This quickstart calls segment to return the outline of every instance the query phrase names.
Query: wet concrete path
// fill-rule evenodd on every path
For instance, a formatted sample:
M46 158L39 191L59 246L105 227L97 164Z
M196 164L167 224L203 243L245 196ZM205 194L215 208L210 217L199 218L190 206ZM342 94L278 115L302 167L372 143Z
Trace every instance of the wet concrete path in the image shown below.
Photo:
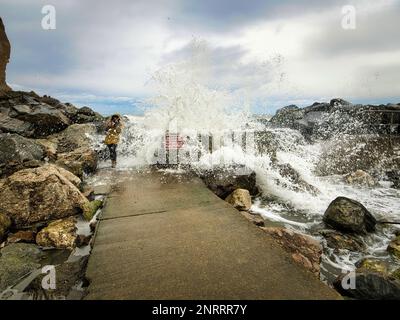
M90 282L86 299L338 299L338 294L295 263L287 253L276 244L274 240L241 215L238 211L212 193L199 178L150 171L146 173L118 173L119 177L125 176L108 197L98 225L93 250L88 263L87 276Z

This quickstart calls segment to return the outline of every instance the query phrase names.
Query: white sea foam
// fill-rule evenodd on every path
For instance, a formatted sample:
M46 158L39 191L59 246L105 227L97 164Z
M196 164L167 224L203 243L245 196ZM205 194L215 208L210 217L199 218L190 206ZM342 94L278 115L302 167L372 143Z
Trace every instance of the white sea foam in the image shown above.
M167 130L194 137L200 134L208 134L219 140L227 132L245 130L253 132L270 133L273 144L277 146L274 160L268 151L256 153L245 150L239 143L215 145L212 153L195 144L190 146L189 151L195 153L201 151L201 157L190 157L190 164L192 168L200 171L221 164L222 158L225 165L241 164L255 171L257 176L257 182L265 195L274 200L270 201L258 199L251 209L265 218L302 231L311 230L322 221L322 217L330 202L339 196L345 196L360 202L372 212L378 219L393 220L400 220L400 210L399 191L391 188L385 183L375 188L359 187L343 183L341 176L318 177L314 170L324 146L324 142L310 144L305 141L300 132L291 129L271 128L254 120L249 114L247 103L228 91L207 87L201 68L206 68L197 60L165 67L154 75L154 80L159 89L159 94L148 102L150 106L143 117L127 116L123 136L118 149L118 169L140 169L154 162L154 154L162 144L162 138ZM364 238L368 248L366 254L378 256L384 255L392 233L383 229ZM320 191L315 193L299 189L296 182L285 176L277 169L276 164L290 164L304 181ZM336 268L351 268L360 254L347 253L333 254L334 261L327 255L323 258Z

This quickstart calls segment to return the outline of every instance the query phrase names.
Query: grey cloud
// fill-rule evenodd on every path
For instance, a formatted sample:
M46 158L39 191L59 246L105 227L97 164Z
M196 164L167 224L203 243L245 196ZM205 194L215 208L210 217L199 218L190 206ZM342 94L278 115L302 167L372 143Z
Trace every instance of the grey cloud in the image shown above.
M387 51L400 50L400 39L399 35L400 25L400 3L384 10L375 12L367 15L356 15L357 19L356 30L344 30L341 26L341 16L339 10L337 18L329 21L322 25L316 25L315 27L318 32L316 35L308 39L304 44L307 56L318 56L328 58L332 56L336 56L348 54L362 54Z
M176 23L181 25L181 27L190 26L196 30L207 30L217 32L230 32L243 26L243 25L256 23L260 21L288 18L299 14L319 12L333 6L344 3L339 0L328 0L324 1L316 0L299 0L295 1L285 0L274 0L270 1L262 0L254 0L250 1L240 0L203 0L201 1L182 1L182 5L173 18L176 19Z

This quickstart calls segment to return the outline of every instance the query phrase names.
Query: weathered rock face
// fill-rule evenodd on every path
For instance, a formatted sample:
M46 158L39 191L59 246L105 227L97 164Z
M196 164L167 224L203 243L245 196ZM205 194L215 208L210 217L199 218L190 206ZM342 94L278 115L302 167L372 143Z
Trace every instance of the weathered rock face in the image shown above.
M370 175L366 172L362 170L358 170L353 173L349 174L345 176L345 180L348 184L366 186L370 187L377 186L378 182Z
M77 236L76 232L77 230L76 223L76 219L73 217L69 217L69 218L57 220L51 223L45 228L38 233L36 237L36 243L43 247L54 247L60 249L72 249L76 246Z
M324 214L323 221L329 226L337 230L345 232L351 232L361 234L365 234L375 230L376 220L362 204L349 198L339 197L334 200L331 203Z
M301 109L295 105L289 105L278 110L275 115L271 118L270 122L281 126L288 127L295 129L298 129L301 125L301 121L300 121L304 116L304 110Z
M0 213L0 242L3 239L8 229L11 225L11 220L9 217L2 213Z
M98 159L96 152L92 149L83 147L76 149L72 152L59 154L55 163L60 166L68 170L78 177L83 177L84 173L90 173L95 171L97 167Z
M63 131L57 134L50 136L49 138L57 141L57 153L65 153L70 152L83 147L89 148L93 145L90 136L96 134L96 129L95 125L91 124L73 124Z
M102 122L104 118L99 114L87 107L82 110L77 108L70 104L62 104L56 99L47 96L41 97L33 92L9 91L0 95L0 132L11 133L17 133L26 137L33 138L42 138L59 132L63 130L71 124L93 122L99 126Z
M260 215L249 213L251 212L245 211L240 211L241 214L247 219L256 225L256 226L263 227L265 226L265 221Z
M6 34L4 25L2 20L0 17L0 93L2 92L11 90L6 83L6 67L9 61L10 57L11 46Z
M15 105L12 107L12 111L16 112L15 118L23 121L32 124L33 133L34 137L41 137L64 130L68 126L70 125L70 121L61 111L54 108L48 105L40 104L36 105L33 104L29 105Z
M289 128L299 130L307 140L320 139L327 139L338 134L359 134L382 133L387 133L388 128L375 126L376 123L389 124L390 122L385 112L393 110L400 110L399 106L391 104L375 106L371 105L354 105L342 99L333 99L328 103L319 103L317 102L312 105L305 108L301 109L293 105L285 107L277 111L274 117L269 121L276 126ZM399 123L396 118L394 123ZM394 118L399 117L395 113ZM368 112L371 110L376 110L373 112Z
M287 251L291 254L293 259L297 262L316 275L319 276L320 268L320 264L322 252L322 247L318 241L309 236L303 234L297 233L291 230L283 228L273 227L261 228L275 239Z
M17 227L24 227L37 223L67 217L80 213L84 204L88 201L80 192L76 186L69 179L74 178L73 182L78 183L77 178L67 171L54 165L47 165L33 169L25 169L17 172L7 178L0 192L0 211L8 215Z
M387 274L388 272L388 263L385 261L379 259L373 258L364 258L356 263L357 270L358 272L367 270L368 271L376 272L378 273Z
M229 203L235 208L239 210L247 211L250 210L252 203L250 194L248 190L244 189L237 189L231 193L225 200Z
M13 243L35 243L36 235L37 234L33 231L24 231L22 230L8 236L7 241L8 244Z
M104 118L98 113L87 107L83 107L79 109L78 109L76 113L72 118L72 121L79 124L93 122L98 122L103 120Z
M21 279L21 277L25 276L36 269L41 267L40 263L44 255L42 251L34 244L17 243L15 244L10 244L2 249L0 252L0 293L8 287L17 284Z
M83 214L84 218L88 221L90 221L96 213L98 209L102 207L103 203L101 200L94 200L90 202L87 202L83 207Z
M92 148L92 144L91 135L96 134L96 127L92 124L75 124L70 126L65 130L60 133L50 137L51 140L56 141L58 154L56 164L65 168L81 178L84 173L94 172L97 167L98 157L96 152Z
M35 139L34 141L39 145L40 145L43 150L44 155L47 160L52 161L56 160L57 158L57 141L53 139Z
M223 199L224 199L229 195L236 189L245 189L249 191L251 195L256 195L259 191L256 185L256 176L255 172L243 168L243 171L241 172L242 169L237 170L235 169L216 168L213 170L207 171L202 173L201 176L202 179L209 189L213 191L216 195Z
M42 160L44 156L43 150L41 146L33 140L25 138L16 134L0 134L0 175L9 174L24 168L36 167L40 165Z
M365 247L362 241L358 239L353 235L343 234L337 231L333 230L323 230L319 232L325 239L327 242L327 246L336 250L336 251L341 250L347 250L356 252L360 252L364 251Z
M397 269L390 274L390 277L396 279L400 281L400 268Z
M30 123L19 120L15 118L12 118L5 113L0 113L0 132L13 133L15 133L26 136L32 136L33 134L33 129Z
M400 259L400 236L398 236L393 240L392 240L388 246L387 251L396 257Z

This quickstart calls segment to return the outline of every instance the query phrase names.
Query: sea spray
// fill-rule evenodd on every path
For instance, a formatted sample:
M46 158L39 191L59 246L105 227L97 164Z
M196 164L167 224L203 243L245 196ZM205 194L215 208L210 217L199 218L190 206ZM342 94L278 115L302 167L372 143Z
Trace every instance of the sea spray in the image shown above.
M342 175L330 175L320 176L316 168L324 151L329 145L326 140L309 141L297 130L285 128L278 128L259 118L250 115L248 101L242 99L233 92L208 85L207 59L200 54L195 54L193 59L176 64L168 65L157 72L152 79L159 93L146 102L149 106L143 117L125 116L125 127L119 148L119 169L136 169L145 168L161 160L157 153L162 147L166 132L175 133L192 140L182 148L191 155L185 158L185 163L189 163L192 169L199 172L223 165L242 165L256 172L258 185L262 188L263 195L255 200L252 210L270 220L298 231L310 234L324 241L317 231L323 228L322 217L330 202L338 196L346 196L362 203L379 219L396 220L400 208L398 191L383 183L374 188L344 184ZM374 233L363 238L366 248L364 253L343 250L339 252L326 248L323 259L323 272L325 277L331 280L341 273L341 269L351 269L355 262L363 256L369 255L390 260L393 265L397 263L386 253L386 247L390 240L393 230L381 227ZM330 136L332 142L348 141L347 132L336 131L338 120L341 124L343 120L336 114L329 119L330 125L320 127L321 137ZM239 141L229 140L229 136L236 132L251 137L253 148L247 148ZM199 143L198 136L207 137L211 136L216 141L211 148L203 143ZM358 127L360 122L345 118L348 128ZM357 144L353 148L363 147ZM285 168L289 170L289 174L285 173Z

